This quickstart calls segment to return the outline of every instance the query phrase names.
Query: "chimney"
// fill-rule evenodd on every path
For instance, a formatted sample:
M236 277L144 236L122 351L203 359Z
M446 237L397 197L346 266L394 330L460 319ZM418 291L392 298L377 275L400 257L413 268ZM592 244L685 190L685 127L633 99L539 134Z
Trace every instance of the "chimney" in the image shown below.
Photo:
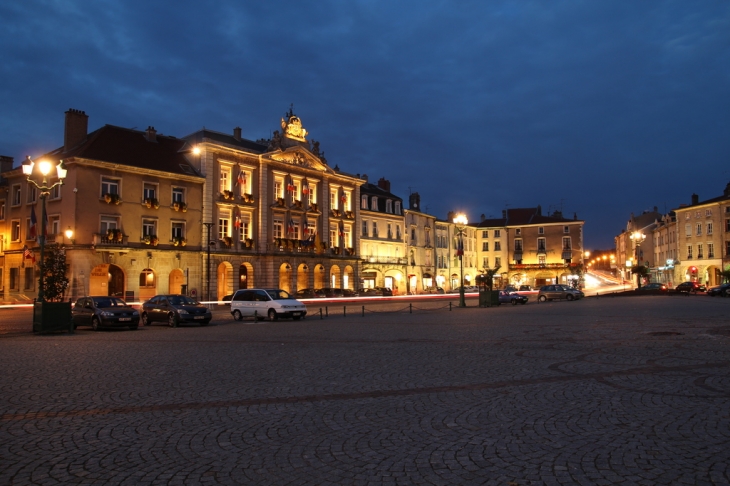
M692 194L691 199L692 202L690 203L693 205L695 205L699 203L699 196L696 194Z
M541 205L538 205L537 207L536 214L539 216L543 215L542 214Z
M726 187L723 192L723 193L726 197L730 197L730 181L726 186Z
M73 109L69 109L65 114L64 141L64 151L68 151L86 140L88 132L88 116L82 111Z
M390 182L384 178L380 178L378 181L378 187L386 191L386 192L390 192Z
M5 156L0 156L0 173L3 173L12 170L14 161L13 157Z
M157 140L156 135L157 133L153 126L148 126L147 130L146 131L146 137L149 142L156 142Z
M420 211L420 195L416 192L413 193L409 195L409 209L413 210L417 210Z
M486 218L484 214L481 214L480 218L482 223L483 222L484 222Z
M233 130L233 136L236 141L241 141L241 128L239 127L235 127Z
M367 182L368 181L368 177L367 174L362 174L361 178Z
M452 222L455 216L455 214L453 211L449 211L447 214L447 220L448 222Z

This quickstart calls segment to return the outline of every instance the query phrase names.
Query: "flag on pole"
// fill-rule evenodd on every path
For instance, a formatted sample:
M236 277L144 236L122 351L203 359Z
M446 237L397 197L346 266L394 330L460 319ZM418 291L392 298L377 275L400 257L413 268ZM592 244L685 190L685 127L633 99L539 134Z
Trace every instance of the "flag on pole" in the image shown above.
M30 239L36 239L37 235L37 220L34 208L34 206L31 206L30 222L29 233Z
M303 223L303 233L304 235L308 235L309 231L309 227L308 222L306 219Z
M294 184L293 183L291 176L287 176L287 188L286 188L288 192L294 193L296 189Z
M338 229L339 231L339 235L340 237L344 237L345 233L344 230L344 226L342 222L340 222L339 225Z
M244 172L242 171L244 170L239 170L239 173L236 181L236 185L243 187L246 183L246 177Z
M295 229L295 225L293 220L290 217L288 224L288 233L293 233Z
M31 259L33 264L35 264L35 258L34 253L26 246L28 245L24 245L23 250L23 260L27 259Z
M308 195L309 193L309 185L307 179L304 179L304 180L302 184L302 194L304 195Z
M460 238L458 242L457 247L456 255L461 258L462 257L464 252L463 247L463 238Z
M234 227L237 229L238 229L242 226L241 222L241 218L240 215L236 215L234 223Z

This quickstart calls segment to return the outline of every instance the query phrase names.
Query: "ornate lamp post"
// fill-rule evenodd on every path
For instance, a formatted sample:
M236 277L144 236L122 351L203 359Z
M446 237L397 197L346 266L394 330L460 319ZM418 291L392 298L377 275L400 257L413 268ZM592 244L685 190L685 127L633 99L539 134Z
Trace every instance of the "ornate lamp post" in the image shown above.
M636 262L637 268L641 265L639 258L639 248L640 246L646 238L646 235L645 235L639 231L635 231L630 235L630 239L634 242L634 251L635 249L634 258L634 262ZM640 278L641 280L641 275L637 272L637 286L641 287Z
M462 213L460 213L455 216L453 220L459 239L459 246L457 250L457 256L459 257L460 263L461 278L460 283L460 296L459 307L466 307L465 298L464 282L463 263L463 253L464 251L463 238L468 222L466 215Z
M23 174L27 176L27 181L39 190L42 203L41 220L41 230L38 237L40 249L40 259L39 266L40 270L39 285L37 301L41 302L45 302L44 289L44 251L46 236L46 199L52 189L63 184L67 173L62 160L56 165L57 176L59 180L50 186L48 184L47 177L53 168L53 164L45 159L38 162L38 168L43 177L42 183L39 185L35 180L31 179L35 163L28 155L22 165Z

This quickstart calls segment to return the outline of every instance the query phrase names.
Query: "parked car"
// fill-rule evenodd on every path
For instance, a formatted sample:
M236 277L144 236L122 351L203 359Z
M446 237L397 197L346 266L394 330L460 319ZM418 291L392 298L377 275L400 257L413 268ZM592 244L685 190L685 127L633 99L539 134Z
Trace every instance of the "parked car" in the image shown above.
M222 297L224 298L221 299L223 303L223 305L230 306L230 302L232 299L233 294L229 294Z
M529 285L522 285L519 287L519 291L531 291L533 290L531 286Z
M556 284L554 285L548 285L540 287L538 294L538 301L543 302L556 299L577 300L584 297L584 293L581 291L565 285Z
M523 305L527 303L529 299L527 296L521 295L515 292L510 292L502 289L499 293L499 303L511 303L512 305L521 304Z
M319 296L315 290L310 288L306 288L304 289L300 289L295 293L295 297L298 299L304 299L315 298L319 297Z
M186 296L178 294L172 294L168 295L157 295L142 304L141 311L141 320L144 326L148 326L153 322L166 322L172 327L177 327L179 323L193 322L198 323L202 326L207 326L212 319L212 313L207 307L196 300Z
M231 305L231 313L236 320L240 320L244 317L266 316L270 321L274 321L281 317L298 320L306 316L307 310L305 304L296 299L287 292L281 289L240 289L234 294Z
M140 321L140 315L138 311L127 305L125 301L117 297L103 296L92 296L79 298L72 308L72 320L75 328L79 326L91 326L95 332L105 327L127 327L133 330L137 329Z
M693 282L685 282L678 284L675 290L680 293L691 293L704 292L707 288L702 284L697 283L699 282Z
M712 287L707 290L707 295L710 296L724 296L722 297L730 296L730 283L727 283Z
M516 286L508 285L503 290L509 293L516 292L517 290Z
M348 298L358 297L360 293L356 291L351 289L342 289L342 296Z
M636 289L637 291L656 292L663 293L667 293L668 289L666 285L661 283L650 283Z
M343 294L342 289L332 288L321 288L323 289L318 289L316 292L320 294L322 297L329 298L336 298L343 297Z

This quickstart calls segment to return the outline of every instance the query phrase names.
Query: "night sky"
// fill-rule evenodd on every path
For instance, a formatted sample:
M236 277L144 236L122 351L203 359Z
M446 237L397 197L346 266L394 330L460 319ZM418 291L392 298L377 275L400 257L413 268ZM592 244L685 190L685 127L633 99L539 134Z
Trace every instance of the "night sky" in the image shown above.
M704 200L719 195L730 179L730 1L458 1L319 1L315 2L26 0L0 2L0 153L21 161L25 155L37 156L62 145L64 112L72 107L88 113L90 131L106 124L141 129L154 126L159 133L183 137L203 127L230 134L239 125L246 139L269 138L292 103L311 139L319 141L328 161L345 172L390 180L392 191L407 200L409 192L420 192L422 209L444 220L449 210L465 210L471 222L500 215L503 208L543 206L543 213L557 209L585 220L586 249L610 248L631 214L658 207L660 213L689 202L694 191Z

